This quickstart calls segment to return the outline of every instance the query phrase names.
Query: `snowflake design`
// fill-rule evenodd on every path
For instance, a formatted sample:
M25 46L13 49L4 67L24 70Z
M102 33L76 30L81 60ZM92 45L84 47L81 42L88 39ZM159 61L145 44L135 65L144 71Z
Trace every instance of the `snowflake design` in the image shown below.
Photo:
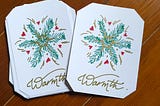
M130 37L128 37L127 31L128 27L125 28L125 24L121 23L119 19L119 21L110 22L106 20L106 17L101 16L101 19L99 20L95 20L92 26L86 32L81 34L82 35L84 35L82 42L87 46L89 47L89 53L88 51L87 56L89 59L88 63L92 64L96 62L101 62L95 67L98 67L102 65L102 63L106 64L110 64L111 68L116 71L115 66L117 66L119 62L120 64L122 63L122 59L121 56L124 55L125 52L129 53L133 53L132 52L128 50L131 49L131 41L134 40ZM94 51L92 50L91 52L91 49L94 49ZM97 30L98 34L96 32ZM116 28L115 26L116 24ZM119 52L120 51L122 52Z
M63 58L63 55L60 49L62 46L62 43L68 43L70 42L66 41L63 40L66 40L65 33L62 31L66 29L60 29L57 24L57 18L55 22L54 22L52 18L48 18L46 15L46 17L41 20L42 21L37 21L37 22L33 19L27 19L31 22L29 24L25 25L24 26L24 30L21 35L20 40L19 40L15 43L19 43L18 46L18 50L22 50L20 51L25 52L29 55L32 49L32 55L27 59L28 61L31 65L31 67L35 67L40 63L42 62L41 68L44 66L45 62L47 63L52 60L55 64L59 65L56 61L58 58L59 60L59 55L60 53ZM55 45L60 42L58 41L63 41L61 44L59 44L57 49L55 49ZM26 36L32 36L32 38L26 38ZM41 27L40 25L41 23ZM47 60L46 58L47 56Z

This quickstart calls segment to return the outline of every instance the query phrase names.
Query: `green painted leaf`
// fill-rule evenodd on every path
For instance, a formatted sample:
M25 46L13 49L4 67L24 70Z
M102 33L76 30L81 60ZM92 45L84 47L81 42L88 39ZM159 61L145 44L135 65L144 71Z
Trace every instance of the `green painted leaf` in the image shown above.
M88 40L88 42L93 43L101 44L101 39L100 38L93 35L88 35L90 36L86 36L85 35L84 40Z
M53 28L54 24L53 20L50 18L46 21L46 24L43 29L42 31L42 35L50 36L51 29Z
M30 30L31 34L37 36L41 34L35 29L34 25L30 22L31 23L27 25L27 28Z
M116 32L117 34L121 34L124 30L124 24L123 23L119 23L121 24L117 25Z
M114 46L114 47L118 47L120 50L122 48L126 48L131 49L131 41L121 40L120 41L115 43Z
M42 49L46 51L50 54L50 56L55 58L56 59L60 58L58 56L58 55L57 51L49 44L47 46Z
M124 26L126 26L122 23L118 24L114 29L109 32L109 34L107 34L106 29L107 29L103 19L99 21L98 22L99 30L102 36L100 37L102 38L100 38L95 35L90 35L84 36L84 40L88 42L86 43L90 43L102 45L102 46L98 46L98 48L94 51L92 55L89 56L89 63L93 64L93 63L98 61L105 55L109 55L109 58L111 62L115 65L117 65L119 61L118 55L115 50L116 48L123 49L121 48L131 49L131 41L128 41L124 39L123 40L121 36L124 32ZM101 47L103 46L103 48Z
M24 47L25 48L29 47L33 47L37 46L36 42L33 40L26 40L20 44L19 43L19 47Z
M103 55L102 46L99 46L98 49L95 50L93 56L92 54L89 58L89 63L93 64L95 62L100 60L100 59Z
M107 33L105 28L104 21L102 20L100 21L98 21L99 29L102 35L103 36L107 35Z
M34 48L33 58L29 62L31 63L31 67L35 67L40 63L42 58L46 52L49 53L52 58L57 59L59 58L57 51L53 48L55 47L50 45L53 45L55 43L60 42L58 41L67 39L65 37L65 33L63 32L60 33L59 31L55 31L54 33L51 33L52 29L53 29L54 25L53 19L49 18L46 22L44 26L41 28L43 28L42 31L36 30L36 28L33 23L30 22L27 26L27 28L32 35L35 35L33 39L34 40L26 40L23 42L19 44L19 47L23 48L34 47L35 49Z
M122 23L118 24L116 28L114 28L114 30L110 32L109 36L112 36L114 38L118 37L118 35L119 37L121 33L124 32L124 25L125 24Z
M117 55L113 47L109 47L111 48L105 48L105 51L109 54L111 62L112 61L116 66L118 62L118 60Z
M63 32L61 33L55 33L53 36L52 40L49 42L55 42L56 43L61 40L65 40L66 38L65 37L65 33Z
M40 63L43 55L41 51L40 47L37 47L35 50L34 55L33 53L33 57L30 62L32 64L31 67L36 67L38 63Z
M50 31L53 27L54 25L53 19L49 18L46 22L47 29Z

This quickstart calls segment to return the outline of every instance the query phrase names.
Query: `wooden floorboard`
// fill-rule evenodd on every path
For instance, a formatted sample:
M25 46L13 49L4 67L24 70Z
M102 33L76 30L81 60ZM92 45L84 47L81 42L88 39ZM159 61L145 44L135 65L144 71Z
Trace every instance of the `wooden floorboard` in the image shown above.
M135 92L124 99L119 99L89 95L82 94L70 93L56 95L44 97L28 100L25 99L13 92L13 88L8 81L8 65L9 61L7 44L6 40L6 36L4 22L6 16L15 6L33 2L37 1L39 0L6 0L4 1L0 1L0 53L0 60L1 58L0 65L0 102L0 106L5 104L7 106L12 106L16 105L20 106L31 105L37 106L41 105L54 106L54 105L59 106L125 106L160 106L160 100L159 102L160 92L160 82L159 78L160 72L158 67L160 63L160 55L159 57L160 51L160 11L159 13L160 8L159 3L160 5L160 0L74 0L63 0L68 4L75 9L78 10L90 3L93 2L111 5L125 7L130 8L134 8L138 12L145 22L145 26L143 38L143 43L141 57L139 72L138 79L138 84L136 92Z

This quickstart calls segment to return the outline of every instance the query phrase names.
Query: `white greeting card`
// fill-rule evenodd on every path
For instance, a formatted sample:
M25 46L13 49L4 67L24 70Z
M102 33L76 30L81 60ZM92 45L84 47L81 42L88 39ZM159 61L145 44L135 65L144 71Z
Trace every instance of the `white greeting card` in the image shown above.
M55 0L48 0L31 4L27 4L14 8L6 18L5 24L6 24L7 37L10 56L10 61L11 65L10 72L10 81L14 86L14 90L21 95L26 98L30 98L60 93L69 91L68 87L65 85L66 71L67 66L68 62L71 43L74 23L75 17L75 11L63 2Z
M130 94L136 90L137 79L141 48L144 22L134 9L124 8L105 5L97 4L92 2L91 4L83 8L77 12L77 15L71 51L69 65L67 75L67 80L73 91L104 96L108 96L112 97L123 98Z

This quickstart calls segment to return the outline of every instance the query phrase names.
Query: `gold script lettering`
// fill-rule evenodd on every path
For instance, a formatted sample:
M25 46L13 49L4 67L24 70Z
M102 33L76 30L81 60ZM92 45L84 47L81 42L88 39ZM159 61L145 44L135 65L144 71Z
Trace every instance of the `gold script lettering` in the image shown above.
M125 83L123 82L118 82L120 81L115 79L120 77L119 76L114 74L105 74L97 76L97 77L91 74L87 75L88 74L84 74L78 77L78 81L80 81L82 85L91 86L99 86L104 87L107 92L110 90L108 89L112 89L119 90L124 88L122 85ZM110 76L115 78L113 79L109 79L101 81L98 80L98 78L105 77L109 77Z
M65 71L65 69L63 68L58 68L60 69L56 69L50 72L43 77L39 77L33 78L27 83L27 87L29 87L33 89L33 90L36 89L41 89L39 88L54 84L56 87L60 87L59 83L62 82L64 82L66 77L66 73L64 72L57 75L53 77L48 80L46 80L47 77L57 71Z

